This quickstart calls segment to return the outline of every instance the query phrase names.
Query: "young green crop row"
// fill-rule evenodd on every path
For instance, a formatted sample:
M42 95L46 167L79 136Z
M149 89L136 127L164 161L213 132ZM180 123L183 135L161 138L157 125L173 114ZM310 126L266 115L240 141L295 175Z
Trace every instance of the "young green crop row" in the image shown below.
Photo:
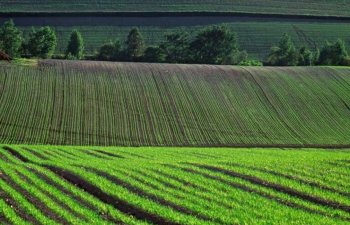
M315 67L311 68L257 68L224 66L147 64L94 62L42 61L38 67L0 66L1 109L0 116L0 142L5 143L39 143L81 145L116 145L133 146L137 145L164 146L251 146L272 145L276 146L291 145L313 146L324 145L348 145L350 138L350 120L349 116L350 96L350 70L346 68Z
M133 148L99 147L31 146L6 145L0 148L0 221L11 224L113 224L117 223L134 224L289 224L347 224L350 219L350 206L349 195L350 173L348 165L349 150L323 150L303 149L299 150L263 149L188 148Z
M342 0L323 1L311 0L306 1L290 0L266 0L262 1L258 0L219 0L207 0L203 1L195 0L146 0L134 0L130 1L124 0L104 0L100 1L86 0L80 0L72 2L65 0L49 0L51 1L36 0L32 1L28 5L28 1L22 0L14 2L9 0L3 0L0 4L1 11L4 12L55 12L60 11L69 12L100 11L143 12L147 11L154 12L172 11L181 12L207 11L214 12L237 12L260 13L310 15L318 15L349 16L350 3Z

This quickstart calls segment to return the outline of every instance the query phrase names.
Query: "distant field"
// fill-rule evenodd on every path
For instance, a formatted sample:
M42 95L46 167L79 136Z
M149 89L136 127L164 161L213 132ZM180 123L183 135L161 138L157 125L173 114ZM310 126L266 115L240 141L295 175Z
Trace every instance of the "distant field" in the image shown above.
M10 0L2 0L0 3L0 12L28 12L33 11L38 12L55 12L59 11L68 12L75 12L100 11L104 12L109 11L115 11L120 12L127 11L146 12L144 11L159 12L170 12L168 11L185 12L205 11L214 12L237 12L260 13L288 14L299 15L315 15L350 16L350 2L345 0L302 0L236 0L181 0L101 0L97 1L93 0L78 0L74 1L62 0L20 0L16 1Z
M64 52L72 29L79 29L84 37L87 54L92 54L97 51L102 44L118 38L124 41L128 33L133 26L139 27L148 45L158 44L164 40L164 34L174 31L184 30L194 34L205 26L211 25L226 24L239 35L239 43L242 49L246 49L251 56L265 61L271 47L276 44L284 33L288 33L291 35L298 46L306 45L313 49L320 47L324 44L326 40L334 41L338 38L343 38L346 42L348 47L350 47L350 23L330 20L279 19L273 18L226 17L155 17L147 18L125 17L73 17L69 18L61 17L40 17L36 18L28 17L16 17L14 20L27 35L32 26L38 26L49 25L55 28L58 36L58 45L56 53L59 54ZM6 19L2 18L0 22L2 22Z
M65 61L42 61L38 67L0 65L0 143L29 143L83 145L99 145L202 146L257 146L264 145L283 146L290 145L307 146L330 145L350 145L350 68L315 67L305 68L258 68L223 66L150 64Z
M1 145L0 150L0 222L6 224L102 224L201 224L213 225L220 224L292 224L305 225L314 224L337 225L348 224L350 217L350 179L349 163L350 151L302 149L298 150L283 149L240 149L218 148L133 148L107 147L26 146Z

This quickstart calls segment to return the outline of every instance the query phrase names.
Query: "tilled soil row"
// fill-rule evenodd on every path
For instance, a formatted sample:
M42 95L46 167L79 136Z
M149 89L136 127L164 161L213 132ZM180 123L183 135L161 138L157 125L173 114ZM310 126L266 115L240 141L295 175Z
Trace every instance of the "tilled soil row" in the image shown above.
M330 200L323 199L317 196L313 196L296 190L288 187L283 186L279 184L269 182L265 180L263 180L257 177L243 174L231 170L227 170L220 168L212 166L197 164L191 164L196 166L198 166L196 167L207 169L211 171L218 172L237 178L243 179L252 183L255 184L273 189L277 191L285 193L295 197L301 198L302 199L316 204L341 210L350 213L350 206L337 202Z
M85 180L75 174L57 167L48 165L44 166L67 181L83 190L96 197L105 203L113 206L120 211L126 214L131 215L138 219L147 221L154 224L178 225L178 223L173 222L154 214L145 211L135 206L134 206L127 202L114 196L108 194L102 191L101 189Z

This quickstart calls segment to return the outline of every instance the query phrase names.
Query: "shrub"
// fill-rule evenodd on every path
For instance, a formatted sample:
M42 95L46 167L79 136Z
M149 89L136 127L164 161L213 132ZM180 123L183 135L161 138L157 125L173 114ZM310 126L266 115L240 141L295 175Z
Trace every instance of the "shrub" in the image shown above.
M263 63L261 61L255 60L247 60L240 62L239 65L242 66L263 66Z
M97 56L97 59L102 60L106 60L111 61L119 59L121 54L121 45L119 40L117 40L113 43L109 43L105 44L100 47L99 52Z
M143 61L148 62L164 62L165 60L165 54L163 50L159 47L155 47L151 46L146 49L144 54Z
M342 65L344 60L348 55L345 45L344 41L340 39L339 38L336 42L332 43L326 42L326 43L321 50L319 58L318 64L323 65L334 65L334 66L338 65Z
M342 62L342 65L345 66L350 66L350 57L348 56L344 58Z

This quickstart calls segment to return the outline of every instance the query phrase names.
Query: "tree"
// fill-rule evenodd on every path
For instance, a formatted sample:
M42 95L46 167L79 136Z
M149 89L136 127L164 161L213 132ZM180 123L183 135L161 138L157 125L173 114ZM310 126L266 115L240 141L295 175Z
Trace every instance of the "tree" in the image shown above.
M261 61L255 60L244 60L246 61L242 61L237 65L244 66L255 66L259 67L264 65L263 64Z
M229 57L227 62L223 62L226 64L231 64L238 65L246 61L249 61L248 58L249 55L248 55L247 51L243 50L245 51L237 51L230 59Z
M21 53L22 41L22 33L16 28L14 23L13 20L9 20L4 23L0 30L0 49L2 49L9 55L14 58L19 57Z
M221 64L232 64L234 60L236 54L239 53L237 39L236 34L232 32L225 26L213 26L203 30L197 34L195 38L190 44L190 49L192 61L196 63Z
M284 35L277 46L272 47L269 56L268 61L270 65L279 66L296 66L298 63L298 53L291 38L288 34L284 34Z
M165 61L171 63L185 63L189 61L189 54L190 38L187 32L177 32L177 33L173 33L165 35L165 40L160 46L160 47L163 51L165 55Z
M83 57L84 47L84 42L80 32L77 30L73 30L70 36L70 40L67 47L66 52L66 56L71 55L72 58L76 59L80 59Z
M348 56L349 57L345 57L343 60L342 65L345 66L350 66L350 57Z
M142 36L138 28L133 28L129 33L127 38L126 45L127 45L126 50L126 56L130 59L128 60L137 61L143 56L144 50L144 41Z
M148 62L164 62L165 60L165 54L163 50L159 47L155 47L151 46L146 49L144 54L143 61Z
M116 60L119 58L121 49L121 44L119 40L117 40L113 43L111 42L103 45L100 47L99 52L97 58L100 60L107 60L109 61Z
M348 53L346 49L344 41L340 39L338 39L335 43L331 43L327 42L326 43L321 50L319 58L318 64L323 65L335 65L333 66L339 65L343 65L344 59L348 57Z
M313 62L314 56L314 55L310 50L305 47L301 47L299 51L298 65L301 66L309 66L313 65L314 61Z
M57 44L57 39L54 30L47 26L46 27L42 27L38 30L36 31L33 27L29 35L29 40L26 46L28 51L30 55L34 57L47 58L51 58L56 48Z

